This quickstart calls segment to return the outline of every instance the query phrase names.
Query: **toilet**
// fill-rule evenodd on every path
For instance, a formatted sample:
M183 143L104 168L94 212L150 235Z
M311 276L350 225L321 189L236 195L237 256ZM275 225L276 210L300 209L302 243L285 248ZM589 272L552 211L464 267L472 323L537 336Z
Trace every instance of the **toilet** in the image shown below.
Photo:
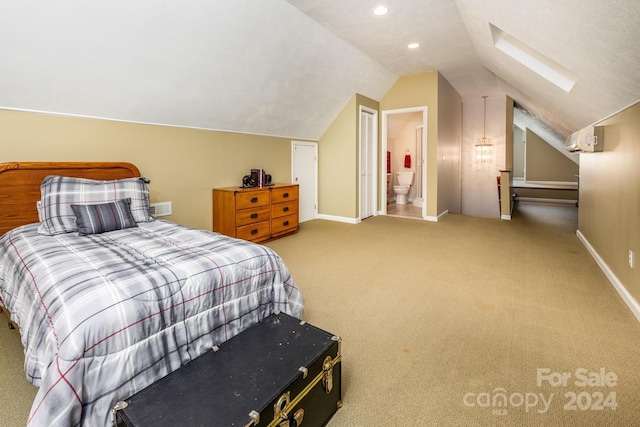
M407 197L414 178L414 172L397 172L398 185L393 185L394 192L396 196L396 204L407 204Z

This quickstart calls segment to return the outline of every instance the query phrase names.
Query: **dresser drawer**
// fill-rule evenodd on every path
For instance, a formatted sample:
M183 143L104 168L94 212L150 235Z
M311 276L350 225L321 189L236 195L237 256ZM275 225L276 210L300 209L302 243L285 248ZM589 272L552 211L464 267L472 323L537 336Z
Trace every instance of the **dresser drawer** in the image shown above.
M288 187L273 188L271 192L271 196L272 198L271 202L274 204L294 200L298 201L298 186L286 186Z
M272 219L271 224L271 234L274 236L285 232L289 232L298 228L298 217L297 213L295 214L278 218Z
M248 191L238 192L235 196L236 209L243 209L255 207L260 206L268 206L270 203L270 195L269 191L262 190L260 191Z
M271 208L271 218L277 218L298 213L298 200L293 201L281 203L273 204Z
M248 209L244 209L236 211L236 226L242 226L259 222L266 221L270 219L269 213L270 211L269 206L262 206L254 208Z
M237 238L251 241L256 242L268 239L270 236L270 221L264 221L253 224L237 227L236 232L236 236Z

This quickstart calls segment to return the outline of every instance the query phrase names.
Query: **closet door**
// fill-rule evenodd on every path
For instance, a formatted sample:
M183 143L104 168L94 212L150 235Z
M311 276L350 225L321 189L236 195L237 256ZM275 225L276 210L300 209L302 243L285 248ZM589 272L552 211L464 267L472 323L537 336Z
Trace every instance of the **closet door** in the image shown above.
M317 218L318 167L317 156L318 150L317 143L311 142L292 141L292 182L299 185L299 223Z
M376 202L375 169L376 150L375 113L361 109L360 114L360 219L364 219L374 215Z

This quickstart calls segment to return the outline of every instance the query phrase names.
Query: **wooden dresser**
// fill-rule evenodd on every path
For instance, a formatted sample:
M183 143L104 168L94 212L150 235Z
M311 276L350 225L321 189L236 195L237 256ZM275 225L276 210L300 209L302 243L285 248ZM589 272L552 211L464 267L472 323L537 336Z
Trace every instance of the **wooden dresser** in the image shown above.
M262 242L294 233L298 231L298 211L299 189L297 184L275 184L270 186L258 188L250 188L230 187L213 189L213 231L234 237L255 242Z

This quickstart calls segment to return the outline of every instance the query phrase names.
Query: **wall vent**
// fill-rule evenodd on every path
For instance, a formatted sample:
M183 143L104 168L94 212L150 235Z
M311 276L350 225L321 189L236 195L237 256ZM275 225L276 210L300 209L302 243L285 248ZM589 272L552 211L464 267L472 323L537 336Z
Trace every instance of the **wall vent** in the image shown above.
M172 202L159 202L157 203L150 203L149 214L154 217L167 216L172 214Z

